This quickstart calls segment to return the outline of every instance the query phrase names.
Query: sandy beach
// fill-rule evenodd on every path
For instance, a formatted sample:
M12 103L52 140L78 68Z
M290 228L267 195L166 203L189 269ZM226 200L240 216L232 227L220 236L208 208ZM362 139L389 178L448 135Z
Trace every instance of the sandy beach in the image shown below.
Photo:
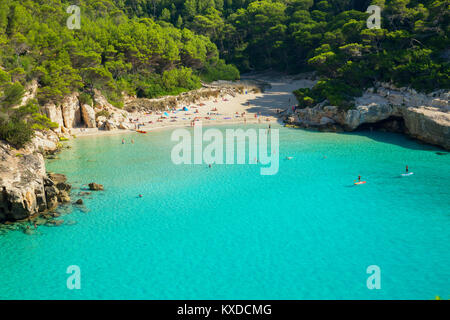
M129 130L113 130L109 131L99 130L81 130L75 134L78 136L89 136L102 134L114 134L141 131L149 132L166 128L185 127L191 126L201 121L204 126L222 125L231 124L281 123L280 117L287 113L291 112L291 108L296 104L296 98L291 92L301 87L311 87L315 81L304 79L297 79L293 76L281 76L277 77L260 75L253 77L249 76L245 79L261 80L269 83L271 87L259 93L247 92L233 96L229 94L220 98L214 98L200 101L195 104L185 105L181 105L175 110L169 110L162 112L153 112L150 114L141 113L137 112L128 114L134 127ZM187 107L187 111L182 110Z

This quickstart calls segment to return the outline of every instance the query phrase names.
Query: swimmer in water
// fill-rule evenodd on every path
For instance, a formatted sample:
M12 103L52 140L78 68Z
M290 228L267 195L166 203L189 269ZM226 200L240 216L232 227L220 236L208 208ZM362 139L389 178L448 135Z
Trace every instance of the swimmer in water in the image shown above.
M142 198L144 196L141 194L139 194L139 197Z
M134 139L131 139L131 143L134 144Z
M212 168L212 165L210 164L207 166L210 168Z
M125 140L123 138L122 140L122 144L125 144Z

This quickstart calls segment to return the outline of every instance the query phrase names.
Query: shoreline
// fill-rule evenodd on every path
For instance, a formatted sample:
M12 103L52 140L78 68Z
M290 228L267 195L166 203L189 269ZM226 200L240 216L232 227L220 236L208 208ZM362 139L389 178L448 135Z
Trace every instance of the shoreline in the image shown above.
M265 124L282 124L281 118L274 118L258 122L252 118L250 122L247 118L247 124L242 119L238 120L228 120L215 122L215 121L201 120L202 126L206 126L211 127L215 125L219 126L234 125L242 124L244 126L248 125ZM116 129L112 130L100 130L95 132L89 133L89 132L78 134L76 135L76 139L81 138L87 138L101 136L106 136L124 134L136 134L140 133L133 129ZM171 124L152 127L141 127L141 129L150 133L154 131L158 131L170 129L181 128L194 128L189 123L185 122L183 123Z
M75 128L73 133L77 138L101 135L110 135L136 133L138 129L149 132L170 128L191 127L191 123L196 119L200 120L203 126L247 124L283 123L282 119L296 103L296 98L292 92L300 87L311 87L316 81L288 76L280 76L276 78L263 78L271 86L264 91L256 93L249 90L242 93L228 94L222 97L211 97L207 99L200 99L196 103L180 104L176 110L154 111L151 114L137 111L129 113L128 117L133 120L129 123L136 128L110 130ZM183 110L186 106L187 110Z

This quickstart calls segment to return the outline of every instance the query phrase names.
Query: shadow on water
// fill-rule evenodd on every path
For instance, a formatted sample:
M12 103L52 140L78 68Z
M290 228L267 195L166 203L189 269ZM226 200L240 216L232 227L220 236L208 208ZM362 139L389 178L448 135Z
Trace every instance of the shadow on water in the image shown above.
M432 145L427 143L408 136L402 133L384 132L380 131L360 130L355 131L343 133L343 134L360 136L368 138L378 142L396 145L401 147L410 149L415 150L428 151L432 151L437 152L445 149L438 146Z

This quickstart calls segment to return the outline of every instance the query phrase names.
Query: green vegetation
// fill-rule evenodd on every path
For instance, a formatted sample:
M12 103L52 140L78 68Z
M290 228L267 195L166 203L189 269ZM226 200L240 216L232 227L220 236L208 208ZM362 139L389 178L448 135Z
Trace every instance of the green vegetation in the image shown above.
M217 46L226 62L236 65L241 72L257 70L275 69L285 72L317 71L322 80L314 89L296 91L300 105L304 107L327 99L340 106L349 107L352 96L357 95L376 81L392 82L399 86L411 86L421 91L431 91L437 88L450 88L448 58L450 5L448 0L290 0L159 0L116 0L117 5L131 16L154 17L180 27L186 27L210 38ZM380 6L382 13L381 29L368 29L365 24L369 15L365 11L371 4ZM222 77L226 74L234 75L232 69L227 67L204 73L206 78L210 75ZM217 74L218 70L224 70L223 74Z
M82 96L83 102L89 103L94 88L101 90L112 104L119 107L123 105L122 92L150 98L168 94L173 94L200 87L200 74L207 73L209 81L225 72L234 71L227 77L235 79L240 76L233 67L224 65L216 46L207 36L197 34L186 28L180 29L167 22L167 11L165 11L166 19L153 19L147 16L137 17L129 17L115 5L132 8L137 1L89 0L70 1L58 0L2 0L0 7L0 65L8 72L0 76L0 82L5 77L11 77L13 82L24 83L32 79L37 79L39 83L38 99L41 104L51 101L58 102L66 95L74 91L83 92ZM77 4L81 9L81 28L72 30L68 28L66 22L70 16L65 10L71 4Z
M24 87L18 82L8 82L12 79L6 75L4 71L0 70L0 78L3 80L0 83L0 139L7 141L13 146L18 148L22 147L33 138L35 130L46 130L52 128L56 128L57 124L53 123L45 116L40 113L37 101L30 101L26 104L20 107L14 107L21 102L24 92Z
M102 110L98 112L95 115L96 118L100 117L101 116L102 116L108 119L109 117L110 119L111 114L106 110Z
M0 4L0 137L19 146L29 140L33 129L43 130L53 125L43 116L39 114L39 106L51 101L57 103L71 92L79 91L81 102L91 104L94 89L100 90L112 104L118 107L123 107L122 92L148 98L175 94L200 87L202 81L239 79L239 72L273 69L290 73L316 71L321 80L314 88L294 91L301 107L305 107L327 99L330 103L346 108L352 107L352 98L377 81L392 82L399 86L411 86L421 91L431 91L437 88L449 88L449 4L447 0L208 0L1 0ZM372 4L382 7L382 29L368 29L366 8ZM16 109L24 93L24 87L33 79L38 81L37 101ZM66 24L70 15L65 10L74 3L81 8L81 29L70 30Z

